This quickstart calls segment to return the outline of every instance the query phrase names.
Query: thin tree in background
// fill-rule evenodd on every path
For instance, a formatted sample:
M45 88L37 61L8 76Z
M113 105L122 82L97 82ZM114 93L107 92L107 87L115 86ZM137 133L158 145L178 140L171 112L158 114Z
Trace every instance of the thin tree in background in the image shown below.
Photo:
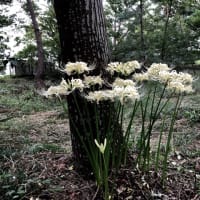
M144 18L143 20L144 14L144 4L143 0L140 0L139 9L140 7L140 47L141 45L140 54L140 58L144 63L145 59L145 48L144 33Z
M12 2L12 0L0 0L0 4L8 4Z
M161 52L161 60L164 60L165 58L166 49L166 45L168 34L168 30L169 20L171 15L173 0L169 0L169 4L168 2L165 8L165 12L166 18L164 29L162 41Z
M40 88L44 87L44 83L42 79L43 78L44 70L44 52L43 47L41 34L38 23L36 19L36 15L34 9L33 3L32 0L27 0L27 8L30 14L35 35L36 45L37 43L37 49L38 59L36 71L35 76L36 84L36 88Z

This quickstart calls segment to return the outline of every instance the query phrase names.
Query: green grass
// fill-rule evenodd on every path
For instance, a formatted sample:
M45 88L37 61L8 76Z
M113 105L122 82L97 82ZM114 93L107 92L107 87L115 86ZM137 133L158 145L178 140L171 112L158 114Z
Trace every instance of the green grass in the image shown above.
M5 123L0 123L0 129L5 131L9 131L10 132L23 134L24 133L28 133L29 131L33 126L34 125L28 124L23 120L19 121L20 120L11 119L4 122Z
M58 120L62 120L62 115L65 121L66 117L62 113L62 107L56 98L46 99L35 92L34 83L32 79L15 78L5 77L0 79L0 197L5 200L20 199L26 199L25 197L27 193L39 193L46 187L51 187L51 179L44 179L39 178L40 173L36 170L42 167L41 166L40 162L44 162L45 164L46 155L51 154L55 154L66 153L66 149L60 145L63 141L56 143L54 139L56 136L53 137L53 142L48 136L48 132L43 132L43 130L38 124L34 124L31 120L27 121L27 116L38 112L55 111L59 111L61 116L58 116ZM56 123L57 118L51 116L42 122L42 126L47 126ZM38 161L33 156L41 156L40 161ZM28 173L35 173L34 177L29 177ZM32 166L31 168L27 168L27 166ZM59 133L55 133L59 136Z
M41 111L52 110L56 108L60 107L60 105L56 98L48 99L39 95L36 93L34 88L33 81L28 79L20 79L18 78L14 79L4 78L0 78L1 89L0 90L0 108L9 109L10 109L14 112L19 112L19 111L25 114L29 114L28 113Z
M36 143L29 147L28 148L29 153L31 153L35 154L41 152L46 152L46 151L55 153L58 152L64 152L65 150L58 145L51 143L53 144L49 143L50 144L46 143Z

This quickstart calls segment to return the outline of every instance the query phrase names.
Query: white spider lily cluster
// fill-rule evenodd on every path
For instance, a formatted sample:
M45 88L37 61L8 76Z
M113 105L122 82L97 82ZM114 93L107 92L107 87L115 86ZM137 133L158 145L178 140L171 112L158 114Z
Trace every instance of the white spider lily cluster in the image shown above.
M167 89L175 92L176 93L181 93L185 92L188 93L193 92L192 85L193 81L194 81L192 76L190 74L186 73L181 73L183 72L178 73L175 71L170 71L172 72L167 71L163 71L159 73L159 81L165 83L167 83Z
M91 92L89 92L88 96L85 97L88 99L88 100L97 102L97 105L100 101L109 100L114 101L115 99L120 101L121 104L125 104L123 103L128 99L132 100L133 101L137 99L139 99L140 96L136 87L135 88L135 83L131 80L125 80L117 78L113 85L113 86L112 90L103 90Z
M116 98L119 99L120 103L123 105L126 100L128 99L133 101L139 99L140 97L140 96L136 87L132 86L128 86L124 87L115 87L113 88L113 92Z
M166 71L162 71L159 73L159 77L160 81L167 82L171 81L175 81L175 80L184 84L192 84L193 80L194 82L192 75L188 74L189 73L184 73L182 72L178 73L175 71L170 71L172 72Z
M128 79L126 80L118 78L114 81L113 86L113 91L115 98L119 99L121 104L125 104L123 103L128 99L133 100L133 101L137 99L139 99L140 96L136 87L135 81L134 83L133 81Z
M147 73L149 81L150 80L158 80L159 78L159 73L163 71L170 71L170 69L167 64L158 63L160 64L153 63L148 69L146 73Z
M143 82L148 80L149 78L147 73L136 73L133 75L133 79L137 82Z
M129 61L123 64L125 69L126 68L129 70L127 71L132 71L132 72L136 70L136 69L140 69L141 67L141 66L138 61L134 60L135 61Z
M60 86L50 86L47 91L43 91L42 95L46 96L47 97L53 95L59 96L60 95L66 95L67 93L67 89L59 85Z
M82 80L80 79L71 79L73 80L69 81L70 89L72 91L76 89L80 89L78 90L83 91L84 87L85 87Z
M131 86L135 86L136 85L135 82L131 81L133 80L127 79L125 80L120 78L116 78L112 85L114 86L112 87L122 87Z
M107 70L112 74L114 74L114 72L120 73L121 74L127 76L134 72L136 69L140 69L141 67L138 61L130 61L125 63L117 62L113 62L109 64L108 63L108 67Z
M120 72L120 70L122 63L118 62L112 62L108 64L107 71L108 71L112 74L114 74L114 72Z
M102 85L104 82L102 78L100 77L102 76L84 76L84 83L86 87L89 87L93 85L97 85L97 84L101 86L102 86Z
M190 74L186 73L178 73L175 71L171 71L167 64L157 63L159 64L153 63L147 70L145 73L134 73L133 78L136 82L151 81L158 81L167 85L166 89L177 93L188 92L192 92L193 90L192 88L193 78ZM105 100L112 100L110 101L119 100L123 104L128 99L134 100L139 99L139 94L135 82L129 79L124 80L120 78L116 78L112 85L112 90L103 90L90 92L86 95L86 99L90 101L94 101L98 103ZM42 94L46 96L57 95L67 95L76 89L82 91L86 88L89 88L94 85L98 85L102 86L104 82L100 76L84 76L84 80L78 79L73 79L67 82L63 79L59 86L52 86ZM108 70L112 73L116 72L120 73L124 75L129 75L136 70L140 68L140 64L136 61L132 61L124 63L115 62L108 65ZM87 64L83 62L78 62L74 63L70 63L66 64L65 72L69 75L77 74L81 74L87 72L92 69L87 67Z
M67 84L67 83L63 78L60 84L61 85L55 86L50 86L47 91L45 91L44 90L43 95L47 97L49 96L56 95L56 96L63 95L67 95L67 91L69 90L69 84Z
M144 82L142 81L152 80L156 81L159 80L159 76L160 72L165 72L170 71L170 69L167 64L157 63L159 64L155 63L154 63L148 68L147 72L143 73L137 73L133 75L133 79L138 82Z
M54 95L58 96L63 95L67 95L76 89L80 90L81 91L83 90L84 86L84 85L81 79L71 79L73 80L66 82L63 78L60 84L61 85L55 86L50 86L47 91L45 91L44 90L43 95L47 97Z
M176 93L185 93L183 92L189 93L193 92L193 90L192 85L186 85L177 80L178 81L174 80L176 81L172 81L168 82L167 87L167 89L172 91Z
M68 76L76 74L81 74L85 72L87 72L91 70L87 65L87 63L83 62L76 62L74 63L70 62L66 64L65 67L64 72L68 74L66 75L70 75Z
M98 90L100 91L89 92L87 96L86 97L87 100L96 102L98 105L100 101L104 101L109 100L114 101L115 96L113 92L113 90Z
M186 73L181 73L183 72L177 73L175 70L171 71L170 72L171 69L165 64L158 64L154 63L148 68L147 72L143 73L134 74L133 77L137 82L140 82L149 80L154 81L158 81L161 83L167 84L167 85L166 89L172 91L176 93L180 93L187 92L189 93L193 91L192 86L193 81L194 81L192 76L190 74Z

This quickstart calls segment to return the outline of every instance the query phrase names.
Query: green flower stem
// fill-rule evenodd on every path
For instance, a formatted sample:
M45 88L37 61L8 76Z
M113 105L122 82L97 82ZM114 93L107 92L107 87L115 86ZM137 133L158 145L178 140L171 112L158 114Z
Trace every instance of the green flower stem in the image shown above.
M123 155L123 148L124 144L123 146L124 141L124 137L123 140L121 144L120 143L120 147L116 147L119 148L120 151L116 151L120 154L114 156L117 158L115 169L116 167L116 170L118 170L121 164L122 159ZM120 105L120 114L119 118L120 126L123 127L124 113L124 105Z
M158 145L156 155L156 159L155 168L157 172L158 170L159 161L160 155L160 149L162 138L164 128L165 122L165 115L162 122L162 124L160 132Z
M143 165L145 170L146 168L146 161L147 163L147 169L149 169L150 153L150 142L152 130L153 128L154 120L156 120L156 113L158 109L160 101L159 102L157 105L156 111L154 113L154 105L156 96L157 88L157 83L154 89L153 96L153 97L151 105L150 117L150 121L147 133L147 141L144 148L144 161ZM146 141L146 136L145 139Z
M119 155L117 155L118 153L118 151L116 151L116 148L120 148L121 147L116 147L115 143L116 142L112 140L115 139L114 135L115 127L113 127L112 128L112 134L111 138L112 138L111 142L112 146L112 169L117 169L118 167ZM121 104L122 103L118 102L116 108L116 116L115 114L116 118L115 117L114 122L112 124L115 126L115 124L117 124L119 122L121 110L122 106L121 108Z
M97 137L96 135L98 142L100 140L99 127L99 121L100 117L99 119L99 113L97 108L97 104L95 104L95 122Z
M59 102L60 102L62 106L65 113L68 113L68 109L67 109L66 105L59 95L58 96Z
M99 173L98 163L97 160L98 158L97 153L99 153L94 151L95 146L89 143L88 147L83 140L83 139L79 131L76 126L73 122L73 120L71 120L73 126L76 131L77 134L86 152L90 163L94 172L95 177L97 181L98 185L101 185L101 175ZM68 112L66 105L59 96L59 100L63 108L66 113ZM78 111L80 116L82 116L81 114L80 109L77 102L75 95L73 95ZM86 129L85 127L85 123L84 126L85 130Z
M95 178L96 176L97 184L100 186L102 184L102 180L101 173L99 172L98 157L99 157L98 154L99 154L97 150L95 152L95 147L92 141L91 143L89 137L88 140L88 146L87 146L80 133L76 126L73 122L73 120L71 120L74 128L75 128L76 131L80 140L81 140L83 146L86 152L91 165L94 172ZM79 115L80 116L83 123L84 129L86 133L87 131L83 117L78 104L76 97L73 92L72 96L73 94L74 99ZM92 134L93 133L88 134L91 136Z
M149 119L150 119L147 133L144 140L146 143L144 150L144 160L143 164L145 170L145 168L149 169L150 161L150 141L152 133L152 132L154 125L158 118L160 114L163 110L167 104L169 100L169 99L161 106L162 99L163 99L166 89L167 84L165 84L161 94L159 98L159 100L155 108L155 102L157 90L157 85L156 85L153 93L153 97L151 107L150 115ZM146 163L147 161L147 165L146 167ZM160 109L160 105L161 107ZM147 139L147 143L146 141Z
M149 90L147 98L145 102L145 106L144 106L142 101L140 101L141 114L142 120L142 128L139 141L138 158L137 156L136 162L140 167L141 165L141 161L144 148L143 149L145 140L144 138L145 134L145 124L147 112L147 109L150 98L151 90Z
M87 119L87 123L89 127L89 133L91 133L90 135L91 137L91 139L93 142L95 138L93 136L92 131L93 133L92 129L91 120L89 115L89 111L87 101L88 100L84 99L84 107L86 111Z
M121 112L120 116L121 114L120 119L120 125L122 126L123 125L124 113L124 105L121 106L121 110L120 114Z
M179 94L179 95L176 102L174 112L172 116L171 122L170 125L169 133L168 135L166 147L166 151L164 157L163 165L162 176L163 184L166 179L167 163L168 156L170 152L171 141L173 134L173 129L176 119L178 112L178 110L180 106L182 100L181 98L181 94Z
M108 168L109 170L108 165L108 163L109 159L107 162L107 158L106 160L104 155L103 153L103 163L104 167L103 165L104 169L103 176L104 181L103 179L104 183L104 198L105 200L109 200L109 193L108 178Z
M95 146L92 142L88 142L88 146L87 147L81 136L79 132L76 127L75 127L86 151L88 157L90 162L93 169L94 174L97 182L98 187L100 187L103 185L105 197L106 200L109 199L109 195L108 178L109 164L111 148L110 150L110 144L109 140L103 155ZM100 137L99 122L100 113L98 112L97 105L95 105L95 120L97 135L97 140L100 141ZM74 95L74 100L78 110L80 117L84 118L83 117L81 112L77 101L75 96ZM110 126L111 122L109 122L108 129L106 134L109 133L109 135L111 130ZM84 122L84 129L86 129L85 124ZM111 135L108 137L112 138L112 132ZM91 127L90 125L90 129L91 131ZM104 136L107 137L107 136L108 135Z
M95 177L98 185L100 186L102 182L102 178L99 172L99 168L97 160L98 160L98 151L94 151L95 147L91 145L90 144L88 149L88 147L85 143L85 142L82 137L79 131L76 126L73 122L72 120L72 124L75 129L82 144L85 150L88 157L90 163L92 167L94 174ZM90 152L89 150L90 148Z
M128 144L130 136L131 129L133 122L133 120L135 116L135 114L139 105L138 101L136 100L134 103L133 109L132 111L130 120L125 133L124 140L123 148L124 150L124 157L123 161L124 165L126 164L127 154Z
M162 104L161 104L165 93L167 84L165 84L160 95L157 103L155 102L156 98L156 94L158 93L158 85L156 84L153 90L153 93L151 87L148 91L148 95L146 101L143 103L141 100L140 109L141 107L142 123L142 127L141 134L139 142L139 154L137 159L137 163L141 166L141 163L143 169L148 169L150 164L150 142L153 128L155 123L159 117L160 114L166 106L169 100L169 98ZM148 117L149 120L147 129L145 132L145 125L147 118L147 109L150 105L150 113ZM152 99L152 100L150 104L149 105L150 99Z

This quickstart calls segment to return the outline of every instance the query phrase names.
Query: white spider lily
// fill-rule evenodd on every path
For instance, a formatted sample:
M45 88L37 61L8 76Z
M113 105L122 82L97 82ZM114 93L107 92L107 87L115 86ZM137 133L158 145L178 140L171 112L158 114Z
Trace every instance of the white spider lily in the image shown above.
M42 94L44 96L48 97L54 95L58 96L61 95L66 95L70 94L73 90L78 89L81 91L83 90L84 86L84 85L81 79L71 79L73 80L66 82L63 78L60 84L61 85L55 86L50 86L47 91L43 91Z
M62 95L67 95L67 91L64 87L58 86L50 86L46 92L44 92L44 96L48 96L46 97L53 95L57 95L55 96Z
M87 87L98 84L98 85L102 86L103 82L104 82L102 78L100 77L102 76L84 76L84 83L86 86Z
M120 100L121 104L124 104L125 100L128 99L132 100L132 101L136 100L140 98L140 96L138 92L136 87L132 86L127 86L125 87L114 87L113 91L116 98Z
M84 88L84 85L82 80L80 79L72 79L69 83L70 86L72 87L70 88L72 92L74 90L76 89L79 89L81 92Z
M189 93L193 92L192 85L185 85L179 81L175 81L177 80L173 81L170 81L167 86L167 89L170 90L174 91L176 93L185 93L183 92Z
M75 74L81 74L85 72L89 72L87 71L91 70L87 65L87 63L83 62L76 62L74 63L70 62L66 64L65 67L64 72L66 72L68 76Z
M147 73L150 80L158 80L159 78L159 73L163 71L170 71L170 69L167 64L161 64L163 63L156 64L158 63L153 63L148 69L146 73Z
M63 78L60 84L61 85L55 86L50 86L47 91L45 91L41 94L47 97L54 95L58 96L61 95L66 95L68 94L69 86L69 85Z
M147 73L136 73L133 75L133 79L137 82L141 82L149 80L149 77Z
M106 147L107 143L107 139L105 137L104 142L104 144L102 143L99 144L97 140L95 139L94 141L96 145L99 149L99 151L103 154L104 154Z
M100 101L109 100L113 101L115 96L114 95L113 90L101 90L99 91L89 92L89 93L86 97L86 99L90 100L88 101L93 101L97 102L98 105Z
M133 80L127 79L125 80L120 78L116 78L113 84L112 83L113 87L122 87L131 86L135 86L136 85L135 82L131 81Z
M192 83L194 80L192 76L193 75L187 74L189 73L184 73L182 72L178 73L175 71L170 71L172 72L166 71L163 71L159 72L159 81L162 82L166 83L167 82L173 81L177 81L185 85L189 84L193 84Z
M108 63L108 67L107 70L113 74L115 72L119 73L126 76L129 75L137 69L140 69L141 67L141 66L138 61L130 61L125 63L117 62L113 62L109 64Z

